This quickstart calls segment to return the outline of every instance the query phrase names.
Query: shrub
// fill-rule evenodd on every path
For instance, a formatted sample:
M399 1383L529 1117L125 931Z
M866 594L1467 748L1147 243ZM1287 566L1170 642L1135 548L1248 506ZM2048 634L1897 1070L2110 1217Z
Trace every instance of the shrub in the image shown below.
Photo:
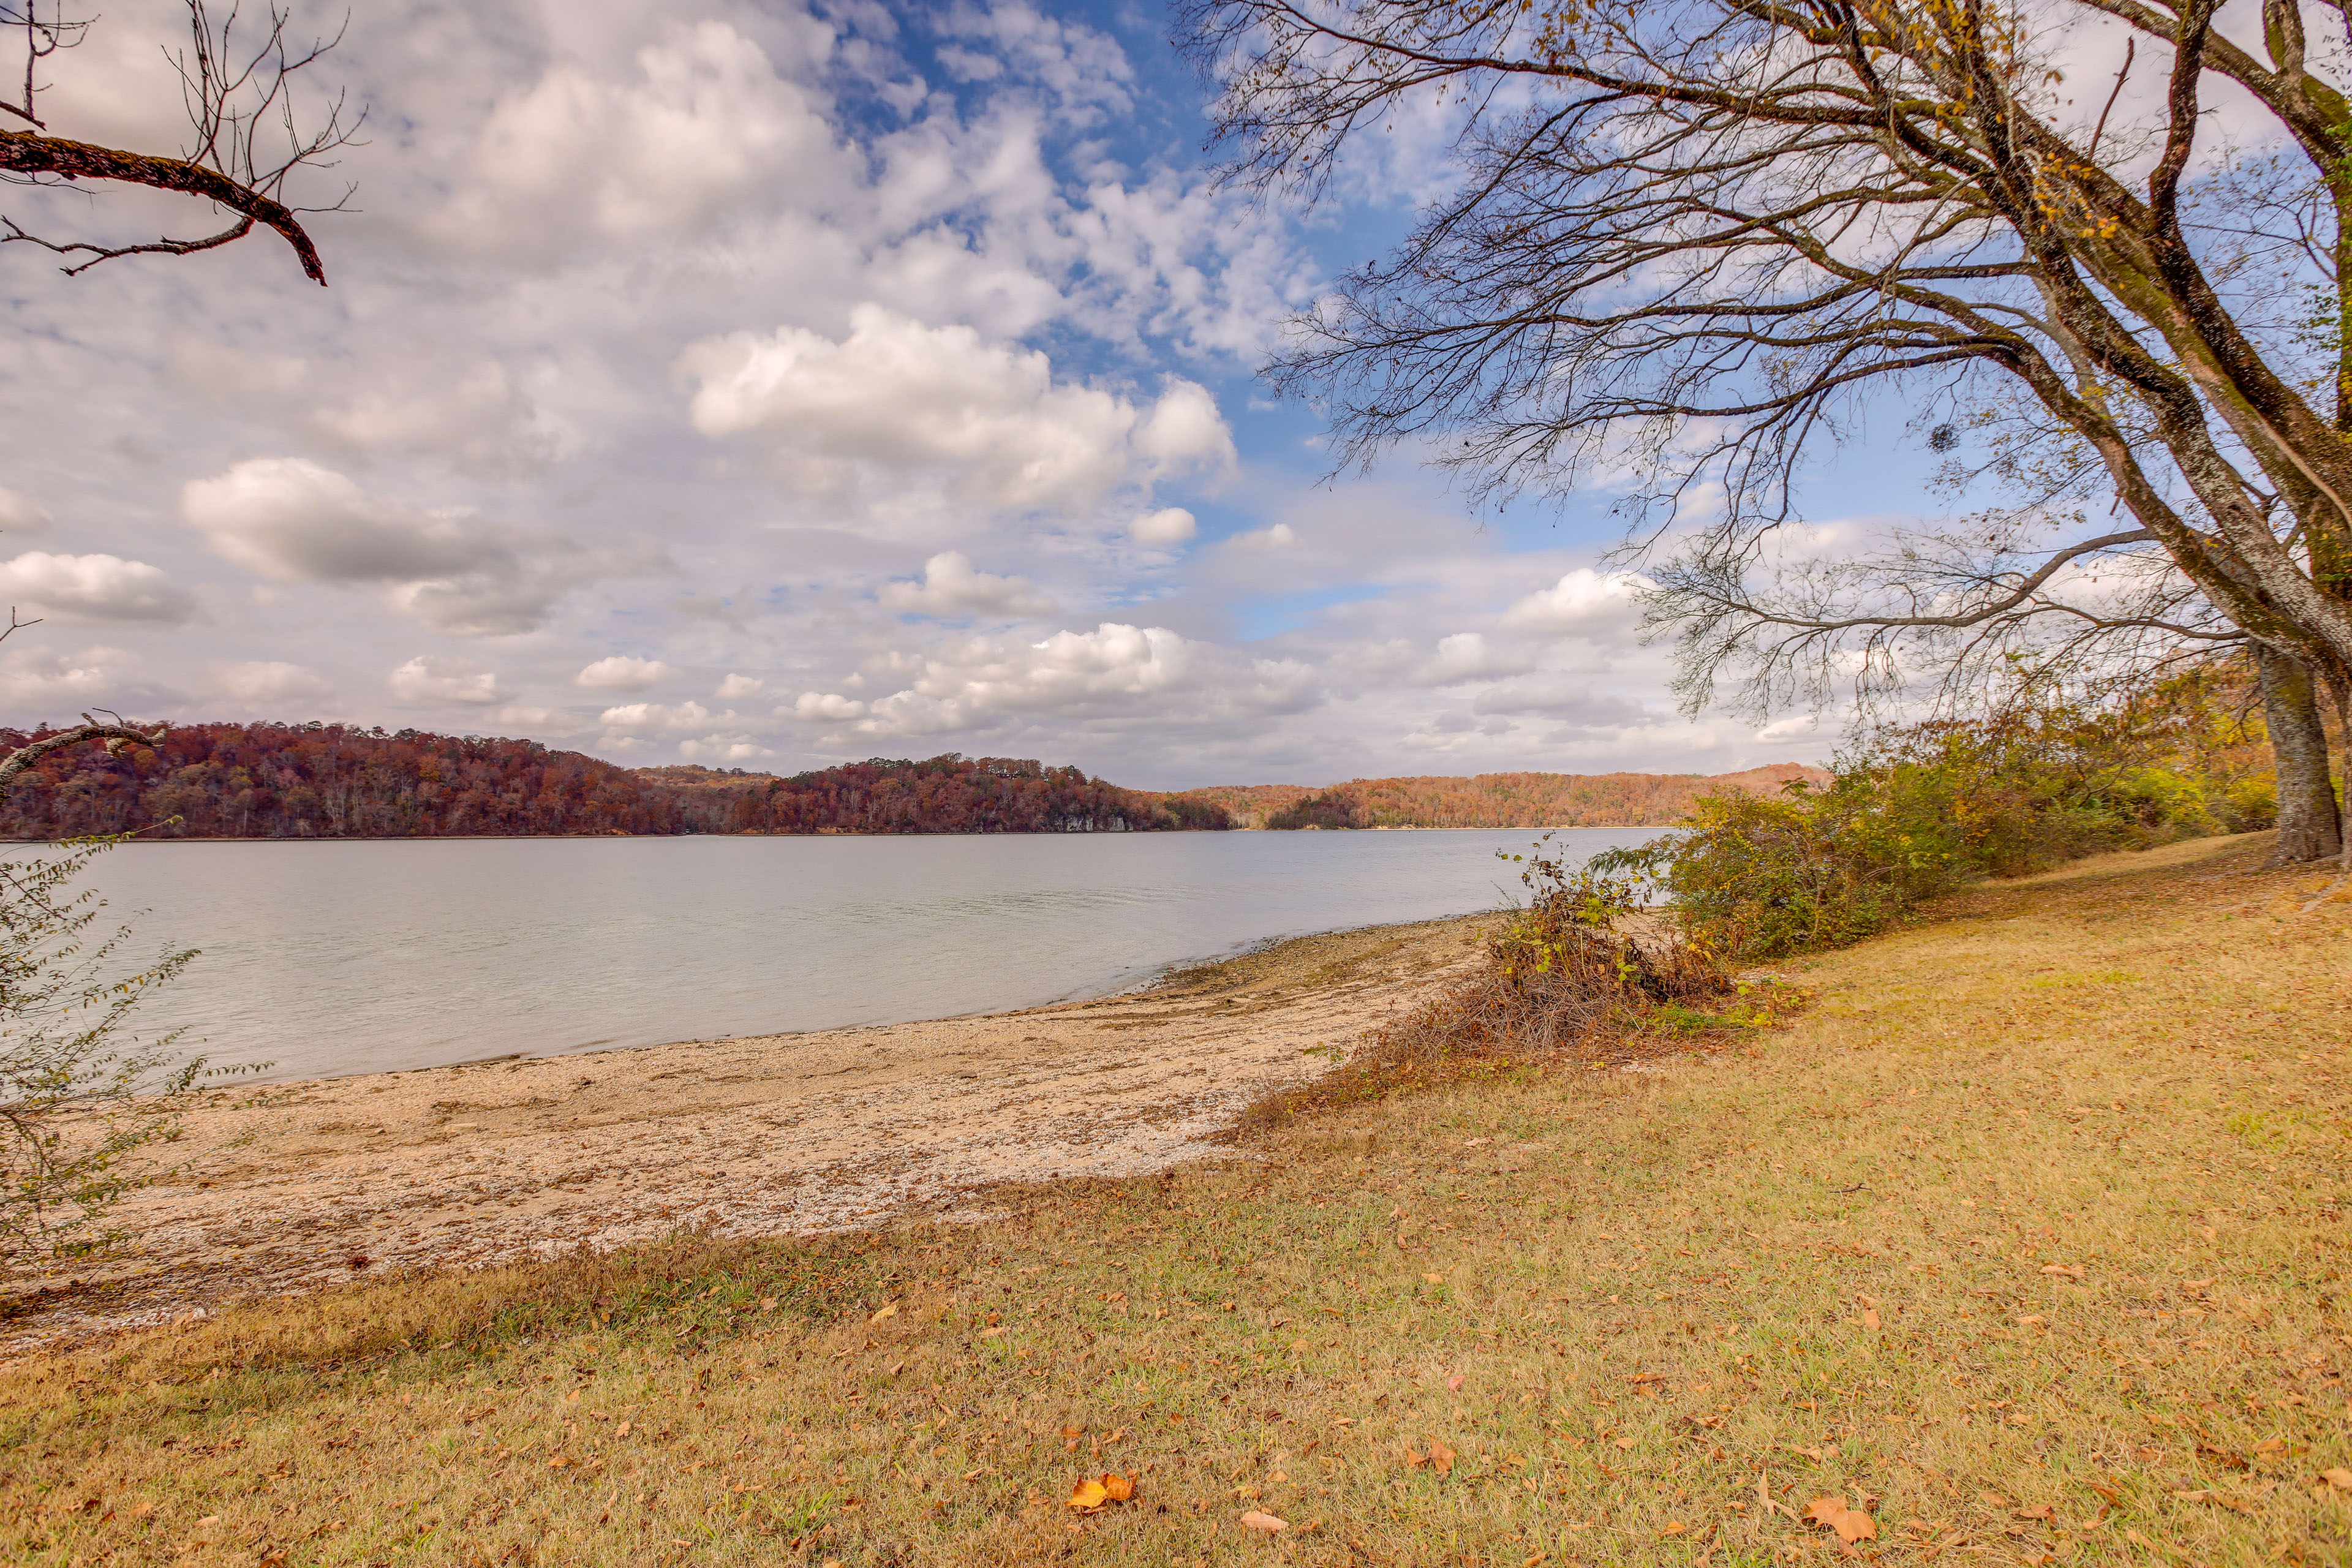
M121 840L95 838L69 842L58 852L0 860L0 1264L13 1266L35 1254L72 1257L100 1250L117 1237L103 1222L121 1196L163 1173L152 1163L135 1170L129 1162L134 1152L176 1136L180 1113L205 1068L205 1058L174 1059L179 1030L143 1039L129 1030L131 1012L152 989L178 974L196 953L167 951L145 970L121 973L115 962L131 936L126 925L107 935L91 932L104 903L92 889L72 888L94 858Z
M1935 722L1878 732L1838 760L1832 782L1820 788L1797 780L1774 796L1702 796L1684 828L1642 848L1597 857L1595 872L1633 876L1664 897L1683 926L1728 956L1755 960L1848 943L1890 927L1916 905L1982 876L2019 876L2105 850L2136 847L2221 831L2205 783L2164 763L2179 749L2179 704L2134 700L2105 704L2021 701L1980 721ZM2261 798L2250 779L2234 785L2250 808Z

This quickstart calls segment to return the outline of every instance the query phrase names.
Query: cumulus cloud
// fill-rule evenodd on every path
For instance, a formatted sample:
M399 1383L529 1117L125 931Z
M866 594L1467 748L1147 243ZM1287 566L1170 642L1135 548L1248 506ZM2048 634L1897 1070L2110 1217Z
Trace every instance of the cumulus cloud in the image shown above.
M758 695L764 688L764 679L730 672L724 679L714 694L719 700L736 700Z
M920 661L919 672L903 689L864 704L863 717L853 714L850 700L817 694L810 716L854 719L858 732L877 735L919 735L987 727L1008 717L1045 714L1065 721L1100 719L1154 721L1169 727L1201 721L1230 721L1302 711L1323 700L1314 671L1294 659L1245 658L1161 627L1105 622L1089 632L1064 631L1037 642L977 637L947 647Z
M1523 673L1533 668L1533 660L1521 653L1491 646L1481 633L1470 632L1451 635L1439 640L1434 656L1419 666L1411 676L1414 685L1448 686L1474 680L1489 679Z
M698 237L751 206L771 206L782 185L806 196L812 184L848 183L820 103L807 89L782 76L765 48L724 21L708 19L667 27L664 37L639 48L621 80L602 76L580 57L558 58L534 80L501 96L460 164L456 192L425 229L440 244L461 253L540 262L604 251L614 242ZM812 58L828 51L831 31L804 16L794 19L793 40Z
M985 339L969 325L931 326L867 303L851 312L849 336L838 342L797 327L701 340L680 354L678 372L695 385L688 412L696 429L711 437L756 434L775 456L777 472L790 487L808 495L846 494L884 475L906 481L933 477L954 500L1005 510L1084 512L1118 489L1190 472L1223 473L1235 461L1231 434L1206 389L1175 378L1149 409L1115 392L1055 379L1046 353Z
M718 715L692 700L674 706L647 702L639 702L609 707L600 716L600 722L609 727L632 730L651 728L670 731L685 731L707 726L716 721L730 721L738 717L731 712Z
M780 707L775 711L776 717L793 719L807 722L835 723L863 718L868 710L864 701L832 693L807 692L800 693L791 704Z
M423 704L483 706L500 700L496 674L451 664L427 656L419 656L394 668L388 680L393 695L403 701Z
M650 570L654 562L592 552L551 533L514 528L463 510L415 511L372 497L347 476L299 458L247 459L215 478L189 481L181 490L182 515L222 558L281 582L387 585L392 604L434 628L459 636L511 635L541 626L563 594L592 580Z
M884 609L935 616L1033 616L1051 614L1056 605L1023 578L995 575L976 571L966 555L950 551L930 557L920 581L894 581L885 585L877 598Z
M43 710L54 706L74 711L99 701L118 708L152 695L154 688L140 677L138 658L122 649L97 645L76 653L29 649L0 662L0 697L20 710Z
M103 553L70 555L29 552L0 564L0 596L37 616L78 623L182 625L193 615L194 600L155 566Z
M1138 516L1130 524L1130 534L1139 543L1157 545L1173 545L1192 539L1197 531L1196 519L1191 511L1182 508L1170 507Z
M53 523L49 514L22 496L5 488L0 488L0 532L19 537L37 535L46 532Z
M1504 629L1546 636L1592 635L1631 627L1633 620L1632 595L1648 584L1646 579L1625 573L1601 573L1580 566L1562 575L1555 584L1516 600L1505 610L1498 622Z
M307 668L285 661L244 661L223 666L216 678L216 689L231 700L272 708L289 703L320 700L335 695L335 686Z
M590 663L574 676L574 685L596 690L644 690L676 677L680 671L659 660L638 657L615 655Z
M687 760L727 763L743 763L777 754L751 734L717 734L680 741L677 749Z

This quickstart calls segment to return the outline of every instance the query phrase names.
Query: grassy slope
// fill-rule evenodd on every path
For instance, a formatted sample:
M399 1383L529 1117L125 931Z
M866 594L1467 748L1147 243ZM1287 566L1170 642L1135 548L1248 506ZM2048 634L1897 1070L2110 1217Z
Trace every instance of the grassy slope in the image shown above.
M1911 1561L2342 1563L2352 1550L2352 1496L2316 1478L2352 1460L2344 1393L2352 905L2302 917L2239 840L2178 847L1972 894L1938 923L1800 966L1819 1002L1794 1028L1660 1074L1532 1072L1351 1109L1269 1135L1248 1159L1142 1181L1013 1194L1003 1222L791 1246L685 1244L642 1257L360 1289L0 1372L0 1557L11 1562L394 1562L988 1563L1760 1562L1832 1557L1836 1541L1789 1514L1826 1492L1874 1511L1880 1557ZM1137 1500L1083 1520L1060 1505L1081 1470L1139 1474ZM1270 1542L1236 1522L1252 1507L1291 1521Z

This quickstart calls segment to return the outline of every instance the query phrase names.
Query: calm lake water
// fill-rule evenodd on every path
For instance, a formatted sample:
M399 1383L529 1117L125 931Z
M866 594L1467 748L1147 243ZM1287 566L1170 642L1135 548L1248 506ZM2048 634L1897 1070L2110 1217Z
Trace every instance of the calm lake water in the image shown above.
M1521 889L1496 849L1523 850L1538 834L1526 830L849 837L717 837L128 845L100 858L91 878L118 916L137 910L134 946L142 953L168 942L204 950L184 978L153 998L148 1024L185 1023L216 1062L271 1061L270 1079L329 1076L699 1038L904 1021L1029 1005L1129 987L1168 967L1276 937L1478 911ZM1570 829L1555 840L1577 858L1649 837L1654 830Z

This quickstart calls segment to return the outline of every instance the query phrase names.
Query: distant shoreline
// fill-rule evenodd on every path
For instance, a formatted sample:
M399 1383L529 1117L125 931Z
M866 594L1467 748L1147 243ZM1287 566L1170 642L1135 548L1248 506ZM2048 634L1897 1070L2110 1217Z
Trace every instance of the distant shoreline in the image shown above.
M654 833L359 835L318 835L277 837L196 836L150 837L134 835L129 842L139 844L288 844L548 841L609 842L656 840L787 839L872 838L876 839L1028 838L1056 840L1263 834L1272 836L1317 833L1639 831L1649 828L1666 830L1680 825L1675 822L1483 826L1381 825L1362 828L1328 829L1318 827L1271 829L1261 826L1239 826L1224 829L1171 828L1129 830L1028 832L911 832L887 833L834 830L808 833ZM0 837L0 845L59 845L66 840Z

